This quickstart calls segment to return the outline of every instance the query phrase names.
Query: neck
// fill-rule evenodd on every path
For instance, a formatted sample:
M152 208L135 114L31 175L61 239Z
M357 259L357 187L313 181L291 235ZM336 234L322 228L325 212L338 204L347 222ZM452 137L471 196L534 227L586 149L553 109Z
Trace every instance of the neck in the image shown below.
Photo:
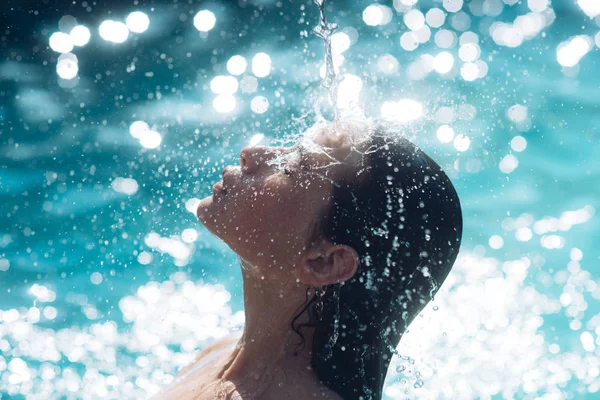
M242 387L245 392L260 394L265 392L272 384L276 386L301 379L315 376L310 367L311 359L313 327L302 328L305 342L301 345L302 339L293 330L291 325L294 318L306 301L306 286L290 278L285 281L294 283L274 287L272 280L262 279L262 271L269 271L269 266L265 269L243 265L242 270L244 285L245 323L243 333L235 349L219 375L221 379L234 383L238 392ZM309 321L306 313L295 321L295 326Z

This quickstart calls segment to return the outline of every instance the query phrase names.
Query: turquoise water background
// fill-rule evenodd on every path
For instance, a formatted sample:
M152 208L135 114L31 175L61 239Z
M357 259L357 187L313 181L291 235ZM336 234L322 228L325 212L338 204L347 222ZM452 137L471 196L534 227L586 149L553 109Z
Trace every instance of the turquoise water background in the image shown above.
M214 2L198 4L74 4L52 8L24 3L1 6L0 59L0 398L31 399L68 398L144 398L166 384L194 352L243 322L241 276L235 255L199 225L192 211L194 200L209 195L224 165L238 162L239 150L262 133L264 143L276 143L302 131L315 120L313 104L325 96L319 72L324 52L322 42L310 32L317 22L317 8L310 2ZM356 41L344 52L340 72L360 77L363 87L358 97L367 115L380 119L385 101L414 100L422 106L422 115L411 121L398 121L400 129L448 171L462 200L465 227L461 255L449 280L403 339L397 350L411 358L394 360L387 379L385 398L597 398L600 387L600 259L598 211L600 206L600 16L593 20L573 1L553 1L543 12L556 18L534 36L513 47L498 44L488 30L495 21L511 22L545 2L475 1L464 3L458 23L447 10L444 25L431 29L431 39L411 52L401 47L400 36L409 31L403 19L411 7L399 7L407 2L380 2L391 10L391 22L378 26L367 26L362 14L371 2L331 2L327 16ZM256 90L244 85L237 90L235 110L224 114L215 111L210 83L215 76L228 75L227 60L238 54L250 61L257 52L268 53L272 61L269 76L256 77ZM89 44L72 50L78 60L78 77L67 82L56 75L58 53L47 46L63 15L73 15L93 32ZM461 74L460 44L441 50L433 38L443 28L459 36L466 32L477 33L480 57L488 67L486 76L468 82ZM97 26L107 18L122 20L132 11L143 11L150 17L150 28L117 45L101 39ZM573 67L560 65L556 49L579 34L590 39L590 49ZM445 50L455 57L453 69L444 75L433 70L421 78L413 72L424 54L435 56ZM144 121L163 138L158 148L146 148L129 133L132 122ZM469 137L470 146L460 151L460 142L442 143L436 133L441 125L450 125L458 137ZM192 23L195 14L206 8L215 14L216 26L201 34ZM421 1L411 6L425 14L430 8L444 9L448 2ZM265 113L254 112L250 101L260 94L270 103ZM415 388L415 371L419 371L425 385ZM253 75L250 66L237 80ZM392 68L387 54L398 62Z

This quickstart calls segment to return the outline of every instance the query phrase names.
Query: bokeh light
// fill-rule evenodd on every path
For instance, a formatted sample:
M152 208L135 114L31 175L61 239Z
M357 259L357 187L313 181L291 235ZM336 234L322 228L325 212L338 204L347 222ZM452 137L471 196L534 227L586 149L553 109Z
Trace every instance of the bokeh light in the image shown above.
M126 25L131 32L138 33L143 33L148 29L150 22L148 15L140 11L136 11L129 14L126 19Z
M398 60L390 54L384 54L378 57L377 63L377 67L379 71L387 75L393 74L398 72L400 67Z
M416 120L422 117L423 113L423 107L420 102L410 99L402 99L397 101L387 101L382 104L381 109L381 114L382 118L388 121L394 121L404 123Z
M78 59L73 53L62 54L59 58L58 57L56 70L59 77L63 79L70 80L76 77L78 73Z
M467 43L460 46L459 51L459 58L464 62L472 62L476 60L480 57L481 51L478 45L474 43Z
M162 136L157 132L152 130L148 130L143 132L139 138L140 144L145 148L150 149L154 149L161 145L162 140Z
M207 32L213 29L216 23L216 17L211 11L207 10L201 10L194 16L193 23L196 29L201 32Z
M89 41L91 36L90 30L86 27L82 25L78 25L71 30L69 34L71 38L73 44L77 46L82 46L86 45Z
M404 14L403 20L406 25L410 30L415 31L420 29L424 26L425 22L425 17L418 9L413 9Z
M351 108L351 106L359 104L359 96L362 89L363 83L360 77L352 74L344 74L338 88L337 104L338 108L343 109Z
M514 171L518 165L518 160L514 155L510 154L508 154L501 160L499 164L499 168L502 172L506 174L510 173Z
M435 36L435 43L437 47L444 49L448 49L452 48L456 45L458 40L455 32L449 30L443 29L437 32Z
M417 34L411 31L412 32L406 32L401 35L400 40L400 44L403 49L408 51L412 51L416 49L418 46L420 42L418 37Z
M372 4L365 8L362 14L363 20L367 25L372 26L385 25L391 22L392 16L392 12L390 8L384 5L378 4Z
M248 63L244 57L240 55L234 55L228 60L227 65L227 70L230 74L235 75L241 75L246 71Z
M71 15L63 15L58 22L58 26L60 31L64 33L70 33L72 29L76 27L78 24L77 19Z
M462 78L466 81L473 81L479 77L479 69L477 65L477 64L469 62L465 63L461 67L460 73Z
M266 112L269 106L269 103L267 99L263 96L257 96L252 99L250 104L251 108L252 111L257 114L262 114Z
M497 249L495 250L501 249L504 245L504 241L502 237L498 235L494 235L489 238L489 246L493 249Z
M220 94L215 97L213 101L213 107L217 112L222 113L228 113L232 112L235 108L237 103L236 99L233 95L229 94Z
M135 194L139 190L139 185L135 179L131 178L125 178L119 177L112 181L111 186L115 191L129 195Z
M577 0L577 3L579 6L588 17L593 18L599 15L600 15L600 3L596 0Z
M265 138L264 134L260 133L256 133L258 134L253 135L250 140L249 143L250 146L255 146L262 142Z
M463 0L443 0L443 6L445 10L452 13L460 11L463 5Z
M527 142L525 138L521 136L515 136L511 141L510 143L513 150L517 152L521 152L524 151L527 145Z
M119 21L110 20L106 20L101 23L99 27L99 33L102 38L107 41L119 44L125 42L129 35L129 30L125 24Z
M255 55L252 59L252 73L257 77L261 78L265 77L269 75L271 70L271 58L267 53L261 52Z
M149 131L150 129L149 125L146 122L142 121L134 121L130 126L129 131L132 137L139 139L145 134L145 132Z
M49 44L52 50L56 52L63 53L70 53L73 49L73 42L71 36L65 33L61 32L55 32L50 36L49 40Z
M454 140L454 148L459 151L463 152L469 149L470 145L470 139L465 135L458 135Z
M451 71L454 64L454 57L448 52L439 52L435 57L433 62L433 66L436 72L441 74L445 74Z
M528 116L528 109L525 105L517 104L512 106L508 109L507 114L508 118L514 122L522 122L526 120Z
M434 28L438 28L442 26L444 24L445 20L445 15L444 11L438 8L433 8L429 10L428 10L426 14L426 22L430 27Z
M235 77L231 76L215 76L210 83L210 88L213 93L218 94L234 94L238 89L238 81Z
M453 128L448 125L441 125L437 130L437 137L441 143L447 143L451 142L454 138L454 132Z
M241 92L244 93L253 93L257 91L258 86L258 82L256 78L253 76L247 75L245 76L244 76L240 82Z
M336 54L340 54L344 52L349 49L351 44L351 40L349 36L343 32L337 32L332 35L331 40L331 44L332 52Z
M571 38L570 39L559 44L557 48L557 60L559 64L565 67L572 67L578 64L582 57L588 53L593 47L593 41L591 37L584 35L579 35Z

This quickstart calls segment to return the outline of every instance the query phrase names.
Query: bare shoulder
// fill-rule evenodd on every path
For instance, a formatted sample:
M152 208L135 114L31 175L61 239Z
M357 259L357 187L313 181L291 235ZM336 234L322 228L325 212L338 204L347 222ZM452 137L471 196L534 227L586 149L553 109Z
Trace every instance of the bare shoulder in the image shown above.
M243 332L241 331L235 331L215 341L209 345L199 351L196 355L194 359L190 364L180 370L176 377L177 378L186 375L190 370L195 369L198 364L201 363L212 355L238 342Z
M241 337L243 332L241 331L235 331L217 340L211 344L199 351L195 357L194 362L198 362L198 361L212 353L216 352L233 344L237 342Z
M173 382L159 393L151 400L190 399L202 399L202 392L212 393L214 385L218 382L213 375L215 371L214 366L220 363L223 358L219 352L236 343L242 335L242 331L235 331L221 338L199 351L193 361L178 372ZM206 394L207 398L211 398L214 396Z

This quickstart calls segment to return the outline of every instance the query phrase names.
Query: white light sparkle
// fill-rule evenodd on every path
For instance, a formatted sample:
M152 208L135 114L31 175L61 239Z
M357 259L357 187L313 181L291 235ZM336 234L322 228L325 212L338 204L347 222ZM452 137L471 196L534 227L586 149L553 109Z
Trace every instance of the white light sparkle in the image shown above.
M582 10L588 17L593 18L599 15L600 15L600 2L597 0L577 0L577 3Z
M451 13L457 12L462 8L463 4L463 0L443 0L443 7L449 12L453 12Z
M269 103L266 97L262 96L256 96L251 100L251 104L250 105L253 112L257 114L262 114L267 111L268 107L269 107Z
M71 36L65 33L61 32L55 32L50 36L49 40L49 44L51 49L59 53L68 53L73 50L73 42Z
M460 73L462 78L466 81L473 81L478 78L479 74L479 69L476 63L469 62L464 64L461 67Z
M437 137L441 143L448 143L452 141L454 137L454 129L448 125L441 125L437 130Z
M216 21L216 17L211 11L207 10L201 10L194 16L193 23L196 29L201 32L207 32L214 28Z
M136 11L129 14L126 18L126 25L131 32L138 33L143 33L148 29L150 22L148 15L140 11Z
M467 151L470 146L470 139L465 135L458 135L454 140L454 145L455 149L461 152Z
M499 168L503 173L507 174L511 173L515 170L518 165L518 159L512 154L508 154L501 160L499 164Z
M141 145L145 148L150 149L154 149L158 147L161 143L162 139L161 135L158 132L151 130L144 132L140 138L139 139Z
M91 36L90 30L86 27L82 25L78 25L71 30L69 34L71 38L73 44L77 46L82 46L86 45L89 41Z
M236 99L233 95L229 94L220 94L214 98L212 105L215 110L220 113L230 113L235 109L236 105Z
M445 15L444 11L438 8L432 8L426 13L426 17L425 18L428 25L433 28L438 28L442 26L444 24L445 20Z
M445 74L451 71L454 64L454 58L451 53L445 52L441 52L436 55L433 62L433 66L435 71L441 74Z
M232 94L236 92L238 88L238 82L236 78L232 76L225 76L221 75L213 78L210 83L210 88L213 93L218 94Z
M267 53L261 52L255 55L252 59L252 73L257 77L262 78L268 76L271 70L271 58Z
M385 101L381 107L381 112L382 118L389 121L408 122L419 119L423 114L423 108L420 102L410 99L402 99L398 101Z
M352 74L344 74L343 78L338 87L337 106L341 109L347 109L354 105L358 104L359 96L363 86L363 83L360 77Z
M239 55L234 55L228 60L227 65L227 69L230 74L235 75L239 75L243 74L246 70L248 65L247 61L243 56Z
M110 20L106 20L101 23L99 27L99 33L102 38L106 41L112 42L117 44L122 43L126 41L129 35L129 30L125 24L121 22L117 21Z
M78 62L77 57L71 53L67 53L60 56L57 61L56 71L59 76L64 79L70 80L76 77L78 72Z
M132 137L133 137L137 139L141 138L145 132L150 130L149 126L146 122L142 121L134 121L130 126L129 131Z

